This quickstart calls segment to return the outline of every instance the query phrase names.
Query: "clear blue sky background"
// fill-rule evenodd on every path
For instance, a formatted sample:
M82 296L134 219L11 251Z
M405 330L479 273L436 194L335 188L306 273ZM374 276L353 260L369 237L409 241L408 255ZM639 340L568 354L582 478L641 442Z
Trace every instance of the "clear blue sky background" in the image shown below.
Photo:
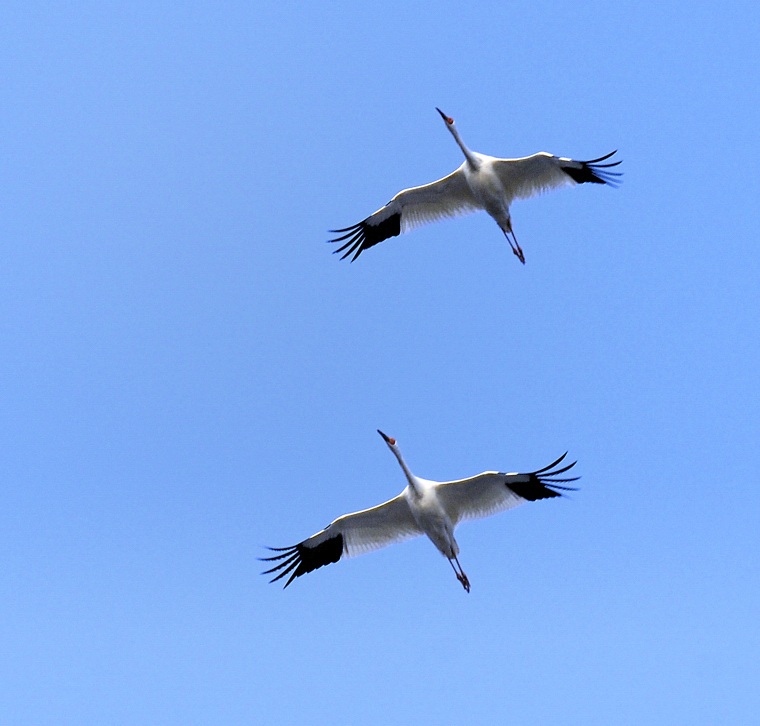
M755 2L408 3L171 3L7 3L0 12L0 382L0 722L13 725L320 724L756 724L760 710L759 436L760 280L757 159L760 13ZM321 570L283 590L259 575L265 545L295 544L343 513L376 504L400 492L405 480L375 429L396 437L414 472L444 481L488 470L532 471L568 450L584 479L573 498L538 503L458 529L462 563L473 585L467 596L430 542L420 539ZM433 181L463 161L434 106L453 116L471 149L509 158L544 150L586 160L619 148L626 177L620 190L587 185L513 205L513 220L528 263L520 266L493 221L483 214L426 227L372 249L351 265L330 254L327 229L356 223L405 187Z

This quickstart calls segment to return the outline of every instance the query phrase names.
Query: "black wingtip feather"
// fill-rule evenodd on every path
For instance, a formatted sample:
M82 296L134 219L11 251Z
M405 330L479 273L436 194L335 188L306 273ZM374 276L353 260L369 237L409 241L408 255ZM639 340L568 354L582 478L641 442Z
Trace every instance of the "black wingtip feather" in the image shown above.
M575 466L576 461L560 469L553 469L567 456L566 452L551 464L543 468L528 474L530 481L523 483L509 483L509 488L519 496L529 501L534 501L554 497L562 496L561 491L577 491L577 488L564 486L562 484L576 481L581 477L563 478L555 478L557 474L561 474Z
M588 160L581 163L592 164L596 164L599 162L604 161L609 158L613 156L618 151L617 149L603 156L592 160ZM604 166L608 166L615 165L621 163L620 161L613 163Z
M269 562L275 561L279 562L274 567L261 573L265 575L279 573L269 582L272 583L292 573L284 586L285 589L294 579L321 567L338 561L343 553L343 535L339 533L333 537L313 547L308 547L303 543L283 548L269 548L270 550L282 553L271 557L258 558L262 561Z
M328 241L334 243L346 241L342 246L334 250L334 254L345 252L340 259L344 259L353 254L352 263L365 250L391 237L398 236L401 232L401 213L391 215L379 223L373 224L366 220L347 228L328 231L334 234L346 233L339 237Z
M572 167L562 167L563 171L577 183L591 183L606 184L616 188L621 182L619 177L623 176L621 172L616 172L608 171L609 168L619 165L622 161L611 162L606 164L599 164L618 152L616 150L604 156L591 160L578 162L583 165L580 169Z
M557 465L564 460L568 452L566 451L557 459L553 462L547 466L532 473L537 475L542 473L551 469Z

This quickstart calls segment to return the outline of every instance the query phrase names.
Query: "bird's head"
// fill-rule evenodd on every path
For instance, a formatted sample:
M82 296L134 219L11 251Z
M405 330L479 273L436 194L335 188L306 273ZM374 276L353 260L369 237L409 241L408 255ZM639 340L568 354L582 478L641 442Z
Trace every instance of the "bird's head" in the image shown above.
M450 129L454 127L454 119L444 114L440 109L436 107L436 109L439 113L443 119L446 125Z
M378 432L392 451L396 449L396 439L389 437L382 432L378 428Z
M404 461L395 439L388 436L378 429L378 432L384 440L398 461L412 489L416 494L421 496L423 485L419 479L411 472Z

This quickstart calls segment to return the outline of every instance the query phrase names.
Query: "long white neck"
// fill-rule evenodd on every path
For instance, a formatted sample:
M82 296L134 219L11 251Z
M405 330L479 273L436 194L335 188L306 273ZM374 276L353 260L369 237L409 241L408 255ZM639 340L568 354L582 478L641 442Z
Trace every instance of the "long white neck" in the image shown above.
M397 448L393 446L392 450L405 474L413 493L418 497L422 495L422 488L419 481L411 471L406 464Z
M472 169L477 169L479 166L479 162L476 156L469 149L462 140L456 127L451 123L448 127L455 139L455 140L460 147L468 163Z

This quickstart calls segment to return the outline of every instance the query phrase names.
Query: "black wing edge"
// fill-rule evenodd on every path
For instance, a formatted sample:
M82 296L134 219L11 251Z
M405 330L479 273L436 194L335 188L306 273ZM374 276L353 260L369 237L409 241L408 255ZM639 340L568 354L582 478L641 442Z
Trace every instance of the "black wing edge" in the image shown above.
M508 484L509 488L519 496L529 501L534 501L547 498L562 496L561 492L556 490L569 491L577 491L577 488L564 486L561 485L578 480L581 477L563 478L556 477L572 468L578 462L573 462L559 469L555 469L565 458L568 452L565 453L549 465L543 468L528 474L530 478L528 482L523 484Z
M283 589L287 587L295 578L326 565L337 562L343 553L343 535L339 534L313 547L308 547L303 543L283 548L267 548L273 551L283 553L267 558L259 558L260 561L269 562L283 560L270 569L260 574L268 574L279 573L269 582L272 583L292 572Z
M621 181L622 172L617 172L607 171L608 168L616 166L622 163L622 160L605 164L598 163L607 159L614 155L618 151L616 150L606 155L593 160L581 161L582 166L580 169L569 167L562 167L564 172L568 174L577 183L585 183L589 182L603 184L607 184L613 187L618 187Z
M391 237L398 236L401 231L401 213L395 213L377 224L371 224L366 220L347 228L328 231L333 234L346 233L335 239L327 241L331 243L337 243L346 240L344 244L333 252L334 254L346 251L340 258L344 259L353 253L352 262L357 259L361 252Z

